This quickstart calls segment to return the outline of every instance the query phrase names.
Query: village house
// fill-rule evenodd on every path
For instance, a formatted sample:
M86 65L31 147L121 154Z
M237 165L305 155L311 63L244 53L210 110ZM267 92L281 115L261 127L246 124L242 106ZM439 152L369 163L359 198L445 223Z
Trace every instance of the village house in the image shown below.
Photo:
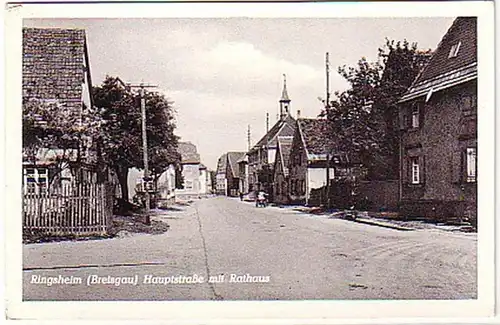
M182 198L203 196L209 193L208 192L207 183L208 179L207 174L207 169L201 162L200 155L198 154L196 146L190 142L179 142L178 146L178 150L181 155L181 160L183 183L183 188L179 189L176 189L176 197L184 197Z
M226 181L227 187L227 196L239 196L240 180L240 172L238 162L241 159L245 157L246 153L244 152L228 152L227 155L226 172L225 174L227 182Z
M85 111L92 108L90 66L85 31L81 29L61 29L23 28L22 90L23 98L23 105L32 105L42 104L55 105L66 112L84 129L85 123L82 116ZM49 185L59 187L63 182L72 180L75 175L71 167L79 166L80 176L87 180L96 180L96 157L89 150L92 144L89 138L81 144L63 148L36 148L33 153L27 148L23 148L23 179L25 193L47 193ZM64 160L64 167L60 164Z
M330 181L329 186L332 187L332 180L353 180L354 177L362 177L361 163L349 157L344 153L335 150L335 142L327 137L327 119L298 118L297 121L297 127L292 142L290 151L288 171L289 176L288 185L288 195L289 203L311 205L318 205L326 202L326 198L320 196L327 194L322 192L326 187L328 178ZM283 193L279 196L283 198L287 195Z
M280 113L279 119L275 124L248 152L248 178L249 186L248 191L253 192L259 190L263 190L271 194L273 193L272 171L274 164L274 160L276 156L277 142L279 136L293 136L296 128L296 121L291 115L290 111L291 107L290 105L291 101L288 95L285 78L281 97L279 101Z
M400 101L401 140L400 153L400 197L401 213L407 216L423 216L433 218L468 217L476 219L477 185L477 19L473 17L459 17L454 22L442 39L429 63L415 80L413 84Z
M227 190L227 181L226 177L227 167L227 153L224 153L218 160L216 174L216 191L215 191L217 195L227 195L228 191Z
M112 216L114 199L118 186L115 176L104 164L97 145L86 131L96 126L91 121L93 106L91 91L90 64L85 29L36 28L23 28L22 77L23 127L33 126L39 130L48 130L57 134L54 142L47 141L47 137L36 140L35 134L28 130L24 135L23 145L23 231L30 233L34 231L60 235L71 234L102 234L106 232ZM35 122L31 125L32 110L35 110Z
M293 141L293 136L279 136L277 142L277 146L275 162L274 167L274 175L273 179L274 185L273 202L279 204L286 204L290 201L288 188L289 186L289 159Z

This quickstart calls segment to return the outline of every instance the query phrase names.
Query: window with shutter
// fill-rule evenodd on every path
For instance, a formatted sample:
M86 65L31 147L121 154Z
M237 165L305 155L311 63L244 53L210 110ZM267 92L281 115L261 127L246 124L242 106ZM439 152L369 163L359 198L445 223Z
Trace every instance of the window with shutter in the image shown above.
M425 157L424 156L420 156L419 159L419 182L420 184L424 184L425 183L426 173Z

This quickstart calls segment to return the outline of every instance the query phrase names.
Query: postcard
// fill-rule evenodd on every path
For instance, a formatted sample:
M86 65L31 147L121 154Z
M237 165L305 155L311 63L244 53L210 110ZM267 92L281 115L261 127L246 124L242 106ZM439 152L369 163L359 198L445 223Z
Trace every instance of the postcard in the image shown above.
M494 315L494 68L492 2L463 2L333 3L76 3L9 3L6 8L7 178L6 205L7 317L19 319L152 319L176 322L224 322L321 323L373 319L386 322L404 319L480 319Z

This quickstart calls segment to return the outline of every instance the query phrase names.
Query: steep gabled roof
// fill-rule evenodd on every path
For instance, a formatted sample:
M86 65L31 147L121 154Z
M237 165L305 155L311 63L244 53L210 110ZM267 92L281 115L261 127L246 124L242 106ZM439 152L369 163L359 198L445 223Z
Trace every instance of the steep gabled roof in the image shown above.
M407 93L402 97L401 102L403 102L427 95L477 78L477 17L458 17L454 22L440 42L429 63L417 77ZM450 54L456 50L456 55Z
M277 136L291 136L295 133L296 125L296 120L292 116L288 115L284 119L280 119L257 143L250 151L252 151L260 147L268 145L272 147L277 146Z
M53 100L64 104L68 107L81 108L84 91L82 84L86 81L91 86L89 65L86 44L85 30L81 29L32 28L23 28L23 57L22 66L23 98L28 99Z
M178 150L181 155L181 163L184 164L196 164L200 163L200 156L197 152L197 149L195 145L190 142L179 142L178 146Z
M218 160L216 173L219 174L224 174L226 173L227 161L227 152L220 157L219 158Z
M246 155L246 152L228 152L227 154L227 158L229 166L233 175L237 175L236 171L235 173L235 168L237 168L238 162L240 159Z
M328 149L332 143L327 136L328 132L327 127L327 119L322 119L303 118L296 120L301 133L304 147L309 156L321 155L326 154Z
M328 150L332 156L332 160L336 163L349 163L349 157L344 153L335 151L336 144L334 140L331 139L327 136L329 132L328 127L328 121L325 119L302 118L297 120L298 129L309 161L326 160Z
M289 160L293 142L293 136L279 136L277 141L279 150L280 158L282 165L282 169L286 177L288 174L288 168Z

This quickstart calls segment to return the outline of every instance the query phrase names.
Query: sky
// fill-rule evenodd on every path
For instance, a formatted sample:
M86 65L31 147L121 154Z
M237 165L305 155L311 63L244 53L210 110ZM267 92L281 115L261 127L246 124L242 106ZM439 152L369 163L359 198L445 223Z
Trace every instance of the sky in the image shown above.
M177 129L175 134L197 146L203 163L211 169L215 169L218 157L229 151L247 151L247 127L251 128L251 145L255 144L266 132L266 112L270 117L270 127L276 122L285 73L293 117L299 109L302 117L316 117L321 111L321 103L318 97L325 97L325 53L329 52L331 69L330 80L330 92L346 90L347 85L336 71L339 66L354 66L362 56L372 61L377 59L377 49L385 44L385 39L404 40L417 43L419 49L434 49L453 22L453 18L230 18L64 19L24 19L23 26L31 27L82 28L86 30L89 52L92 82L96 85L101 84L106 75L117 76L127 82L143 82L158 85L158 90L174 102Z

